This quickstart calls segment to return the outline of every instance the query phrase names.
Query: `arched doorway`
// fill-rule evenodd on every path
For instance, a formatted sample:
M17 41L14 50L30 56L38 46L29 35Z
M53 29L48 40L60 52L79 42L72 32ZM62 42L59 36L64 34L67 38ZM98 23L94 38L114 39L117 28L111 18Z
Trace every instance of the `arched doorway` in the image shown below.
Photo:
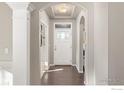
M51 3L51 4L46 4L44 7L41 8L41 9L39 9L40 12L52 6L58 5L57 4L61 4L61 3ZM78 69L80 71L80 70L83 70L83 66L84 64L82 63L82 64L79 63L80 60L83 59L82 56L80 55L80 53L82 50L78 51L79 52L79 56L80 56L79 61L76 62L76 64L79 63L79 67L78 67L79 69ZM66 4L74 5L74 6L77 6L80 7L82 11L85 11L86 13L88 12L86 12L87 11L87 9L81 6L79 4L76 3L66 3ZM76 42L80 42L80 41L75 40L75 44L76 44ZM79 23L79 25L82 25L82 21ZM76 54L77 51L72 52ZM77 55L75 55L75 58ZM54 51L53 49L52 51ZM53 54L51 54L53 56ZM83 25L84 25L84 22ZM81 23L81 24L80 24ZM80 29L80 28L79 29ZM80 37L81 37L81 36ZM77 38L77 37L76 37ZM80 39L79 40L80 40ZM53 46L53 45L52 45ZM72 46L73 47L73 46ZM76 50L76 49L75 49ZM83 55L83 54L82 54ZM82 60L83 61L83 60ZM82 68L81 67L82 67Z
M80 70L83 71L85 77L85 75L86 71L85 73L85 69L86 63L85 65L86 61L86 50L87 52L86 47L87 47L86 44L86 35L87 37L86 32L85 18L84 16L83 16L81 16L80 23L80 55L79 53L80 57ZM85 78L85 79L86 79L87 78Z
M84 64L85 60L84 62L85 58L85 50L86 52L85 47L85 36L84 38L85 34L84 31L85 33L85 19L83 15L80 20L80 70L83 70L84 73Z

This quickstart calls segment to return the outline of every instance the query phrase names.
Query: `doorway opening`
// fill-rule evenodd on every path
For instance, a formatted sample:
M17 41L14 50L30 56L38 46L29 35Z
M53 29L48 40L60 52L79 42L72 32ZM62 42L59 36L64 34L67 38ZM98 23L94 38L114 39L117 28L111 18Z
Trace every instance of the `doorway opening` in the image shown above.
M61 23L59 22L58 24L58 22L54 24L54 65L72 65L72 23L63 22Z
M52 3L51 5L47 5L39 11L40 29L40 36L39 34L40 40L40 54L41 74L41 84L44 85L52 85L50 84L59 85L84 85L84 81L86 81L86 76L84 76L84 71L86 74L87 69L85 68L86 64L85 65L87 57L86 54L87 54L86 43L86 33L85 33L87 29L86 28L85 22L86 22L85 18L87 17L86 14L87 13L85 9L76 4L68 3ZM45 46L46 48L43 47Z

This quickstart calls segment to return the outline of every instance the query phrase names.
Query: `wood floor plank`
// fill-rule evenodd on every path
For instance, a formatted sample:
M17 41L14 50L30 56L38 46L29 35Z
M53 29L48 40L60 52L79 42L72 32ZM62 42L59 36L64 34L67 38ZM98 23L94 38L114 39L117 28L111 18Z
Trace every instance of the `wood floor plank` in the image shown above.
M82 73L78 73L78 72L75 66L66 65L62 66L64 65L57 65L55 66L51 66L49 70L50 70L52 71L45 72L41 80L41 85L84 85L84 74Z

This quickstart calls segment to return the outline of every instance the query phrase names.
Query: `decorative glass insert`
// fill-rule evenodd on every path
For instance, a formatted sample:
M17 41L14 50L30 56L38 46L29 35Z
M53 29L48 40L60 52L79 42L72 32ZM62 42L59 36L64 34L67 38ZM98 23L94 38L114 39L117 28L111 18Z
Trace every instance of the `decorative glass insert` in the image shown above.
M71 24L55 24L55 28L71 28Z
M67 39L69 38L69 32L67 31L58 31L57 34L57 39L62 39L60 40Z

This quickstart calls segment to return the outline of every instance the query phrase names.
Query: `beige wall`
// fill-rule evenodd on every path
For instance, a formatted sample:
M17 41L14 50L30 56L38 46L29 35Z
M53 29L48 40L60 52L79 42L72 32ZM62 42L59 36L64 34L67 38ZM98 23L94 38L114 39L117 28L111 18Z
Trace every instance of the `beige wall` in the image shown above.
M123 44L124 36L124 3L108 3L108 7L106 3L98 3L96 4L95 5L95 10L94 15L95 21L94 38L94 56L95 68L96 84L106 84L108 83L110 85L123 85L124 83L124 76L123 72L124 68L124 42ZM106 40L107 38L107 25L108 27L108 40ZM107 56L108 58L108 67L107 64ZM107 78L107 72L108 74L108 81ZM107 54L107 50L108 48L108 52ZM108 9L108 13L107 11ZM107 44L108 42L108 46Z
M11 61L12 59L12 11L8 6L8 5L4 3L0 3L0 62L3 61L1 62L6 61ZM8 53L6 53L5 54L5 50L7 52L6 47L8 49Z
M109 8L108 6L109 12L109 35L108 33L109 37L109 56L108 54L109 60L109 66L108 70L109 74L109 84L112 85L120 85L124 84L124 73L123 75L124 67L124 3L109 3Z
M39 11L36 10L32 12L31 15L31 25L30 40L30 84L32 85L36 85L40 84L40 62L39 51L40 53L39 46Z

